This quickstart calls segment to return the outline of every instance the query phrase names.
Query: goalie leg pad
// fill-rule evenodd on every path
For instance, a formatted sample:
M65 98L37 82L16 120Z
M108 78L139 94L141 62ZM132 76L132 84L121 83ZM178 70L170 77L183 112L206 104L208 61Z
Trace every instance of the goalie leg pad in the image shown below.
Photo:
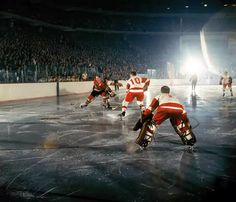
M193 146L196 142L196 138L194 134L191 129L191 125L188 123L183 122L185 121L179 120L177 121L171 120L172 125L176 132L178 134L181 139L183 143L184 144ZM174 122L179 124L174 125Z
M151 121L145 121L143 125L139 134L135 142L139 145L144 148L146 147L152 142L156 128L155 124Z

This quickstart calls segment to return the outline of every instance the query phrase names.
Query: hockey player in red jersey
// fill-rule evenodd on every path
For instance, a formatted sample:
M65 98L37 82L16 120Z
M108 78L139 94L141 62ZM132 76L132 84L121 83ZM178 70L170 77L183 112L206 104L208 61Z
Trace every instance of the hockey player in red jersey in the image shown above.
M225 97L225 92L227 88L228 87L231 93L231 96L233 96L232 85L232 77L227 73L229 72L225 71L223 76L221 76L220 81L220 85L223 85L223 97Z
M170 94L170 88L167 86L163 86L161 89L161 94L155 97L152 101L150 105L144 112L142 118L138 121L133 129L134 131L141 130L137 139L136 138L136 143L145 148L152 140L157 127L163 123L166 119L170 119L170 121L175 130L180 137L184 144L193 145L196 141L195 135L192 132L191 126L185 110L183 106L178 99ZM154 112L154 115L151 113Z
M85 103L81 105L81 108L87 107L97 96L101 95L103 99L103 106L108 109L112 109L111 108L109 100L109 97L114 97L116 95L110 88L107 83L108 81L106 79L102 80L100 76L96 76L93 82L93 89L91 93L87 98L86 102Z
M118 115L122 116L120 117L125 116L125 114L129 103L130 103L136 98L138 104L141 110L145 110L144 103L143 104L144 98L144 91L146 91L150 83L150 80L146 78L138 76L137 76L135 71L131 71L130 75L130 79L127 81L126 88L126 95L124 100L122 103L122 113Z

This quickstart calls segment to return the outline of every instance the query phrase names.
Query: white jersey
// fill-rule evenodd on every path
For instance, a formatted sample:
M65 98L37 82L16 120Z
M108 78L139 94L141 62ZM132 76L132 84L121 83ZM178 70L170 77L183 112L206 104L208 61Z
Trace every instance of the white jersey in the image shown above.
M153 111L157 109L157 107L160 108L176 110L182 110L184 114L185 112L184 107L177 98L167 93L162 93L154 98L151 103L149 107L147 108L152 111Z
M145 84L150 82L150 80L149 79L140 77L141 76L134 76L130 78L127 82L126 89L130 91L128 92L143 92L144 83Z
M175 103L180 104L180 101L178 100L179 99L171 95L166 93L163 93L159 95L154 98L159 101L159 105L160 105L167 103Z

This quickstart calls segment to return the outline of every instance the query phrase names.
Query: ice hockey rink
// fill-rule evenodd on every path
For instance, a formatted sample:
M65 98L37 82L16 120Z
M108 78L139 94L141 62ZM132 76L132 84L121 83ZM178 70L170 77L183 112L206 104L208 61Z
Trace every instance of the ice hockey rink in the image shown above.
M104 110L101 104L101 98L96 99L87 109L74 108L75 106L85 100L86 96L63 96L59 98L52 98L4 103L0 104L0 173L1 201L120 201L200 201L227 201L235 195L236 177L236 99L229 96L222 100L222 86L211 85L207 86L197 86L196 95L192 95L190 86L177 86L171 87L172 94L176 95L184 104L187 111L197 139L193 152L183 145L180 139L175 133L168 120L159 128L154 141L146 150L140 150L134 143L138 133L131 130L140 115L138 108L135 103L128 108L127 116L121 121L118 115L120 108L113 111ZM159 92L160 86L151 86L146 94L146 101L148 102ZM122 90L118 93L118 97L111 100L112 106L120 106L125 92Z

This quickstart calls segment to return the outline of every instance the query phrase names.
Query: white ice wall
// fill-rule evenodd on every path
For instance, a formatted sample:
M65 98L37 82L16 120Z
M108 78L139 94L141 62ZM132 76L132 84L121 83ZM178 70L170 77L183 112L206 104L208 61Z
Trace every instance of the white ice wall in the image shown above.
M26 83L24 84L0 84L0 102L15 100L30 99L56 96L56 83ZM89 93L92 89L93 83L92 81L88 81L86 82L61 82L60 85L60 95L78 94ZM171 80L167 79L151 79L151 84L149 85L159 85L157 86L168 85L172 86L177 85L190 85L190 84L189 80L185 79L186 80L180 79L175 79ZM126 81L119 81L123 84L123 88L125 87ZM207 81L204 82L206 83L200 82L199 83L203 85L208 85ZM216 82L210 83L213 84L218 85L218 81L214 81ZM114 89L114 87L111 88Z
M35 98L44 97L55 96L56 94L56 84L54 83L28 83L26 84L0 84L0 102L5 101L16 100L27 99L31 99Z
M60 88L60 95L79 94L87 93L91 91L93 86L93 82L92 81L88 81L86 82L62 82L59 84Z
M27 83L23 84L0 84L0 102L10 101L13 100L32 99L36 98L49 97L56 96L56 83ZM93 83L90 81L86 82L66 82L60 83L60 95L77 94L88 93L92 88Z

